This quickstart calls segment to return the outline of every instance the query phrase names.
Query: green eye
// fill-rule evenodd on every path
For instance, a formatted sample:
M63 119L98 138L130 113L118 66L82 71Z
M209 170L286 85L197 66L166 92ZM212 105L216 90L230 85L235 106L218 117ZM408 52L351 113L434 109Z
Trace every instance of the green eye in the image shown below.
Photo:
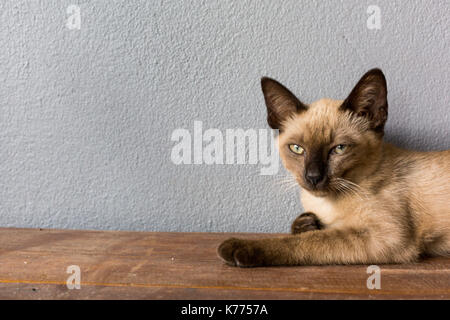
M337 146L333 149L334 153L339 154L343 154L347 148L347 145L342 145L342 144Z
M295 144L291 144L290 146L289 144L289 149L294 153L300 155L302 155L304 153L304 149L300 146Z

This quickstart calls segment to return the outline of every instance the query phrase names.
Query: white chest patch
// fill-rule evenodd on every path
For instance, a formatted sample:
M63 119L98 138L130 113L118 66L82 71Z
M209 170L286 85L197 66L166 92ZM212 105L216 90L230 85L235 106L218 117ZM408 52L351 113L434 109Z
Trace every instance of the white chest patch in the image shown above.
M301 194L301 198L302 204L306 212L311 212L317 215L318 218L324 223L328 225L335 222L339 215L338 211L334 203L327 199L328 198L318 197L314 196L307 191L302 189Z

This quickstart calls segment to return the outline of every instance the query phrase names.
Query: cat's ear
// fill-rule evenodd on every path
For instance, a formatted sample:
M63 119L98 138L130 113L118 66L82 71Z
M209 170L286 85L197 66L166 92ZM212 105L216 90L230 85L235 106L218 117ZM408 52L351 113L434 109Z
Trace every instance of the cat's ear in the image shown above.
M344 110L350 110L358 115L358 116L365 117L370 121L371 129L377 132L383 133L388 114L387 87L385 76L380 69L372 69L365 74L359 81L348 97L344 102L341 107Z
M299 99L284 86L275 80L265 77L261 78L261 85L267 108L267 117L269 126L274 129L282 130L281 123L294 113L307 109L307 106L302 103Z

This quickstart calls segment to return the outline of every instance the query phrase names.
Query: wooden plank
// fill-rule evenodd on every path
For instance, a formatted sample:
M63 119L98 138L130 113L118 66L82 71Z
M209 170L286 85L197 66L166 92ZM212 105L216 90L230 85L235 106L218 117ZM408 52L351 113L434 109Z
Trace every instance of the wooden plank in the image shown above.
M130 232L23 229L0 228L0 299L312 299L450 299L450 258L431 258L412 265L381 265L381 290L368 290L366 284L368 276L366 272L367 266L310 266L243 269L226 266L216 257L216 249L220 242L231 236L256 238L280 235L253 234L184 233ZM81 270L81 290L69 290L65 284L69 275L65 272L69 265L78 265Z

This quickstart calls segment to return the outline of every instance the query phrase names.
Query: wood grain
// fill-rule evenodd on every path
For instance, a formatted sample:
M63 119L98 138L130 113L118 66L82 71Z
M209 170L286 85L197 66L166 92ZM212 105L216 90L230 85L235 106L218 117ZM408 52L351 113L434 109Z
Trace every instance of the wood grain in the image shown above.
M59 230L0 228L0 299L450 299L450 258L430 258L414 264L402 265L381 265L381 290L367 290L367 266L311 266L241 269L224 265L216 255L216 249L220 242L231 236L254 238L277 236L264 234L178 233ZM81 270L81 290L69 290L65 284L69 275L65 272L69 265L78 265Z

